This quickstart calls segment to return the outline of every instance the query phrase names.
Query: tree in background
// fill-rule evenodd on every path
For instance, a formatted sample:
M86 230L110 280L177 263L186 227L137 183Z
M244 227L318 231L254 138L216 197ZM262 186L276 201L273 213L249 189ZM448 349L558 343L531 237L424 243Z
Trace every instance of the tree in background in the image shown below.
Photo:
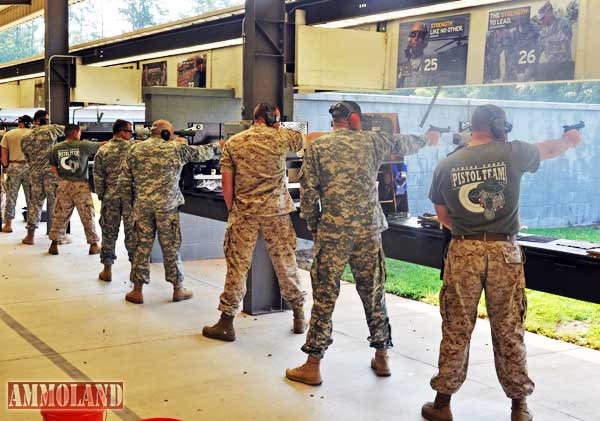
M162 2L158 0L125 0L122 2L123 6L118 8L118 13L130 23L133 31L134 31L159 24L157 17L166 16L167 11L159 6Z
M69 7L69 45L76 45L100 39L104 37L102 24L97 25L97 22L103 20L102 13L95 1L86 1L73 4Z
M209 12L216 11L228 8L234 6L243 4L245 2L242 0L192 0L189 7L188 10L182 10L180 13L182 18L200 15Z
M456 98L502 100L529 101L596 104L600 103L600 82L563 82L561 83L531 83L495 86L491 85L443 88L439 97ZM396 91L400 95L433 97L435 87L427 88L407 89Z
M0 32L0 63L8 62L25 58L35 55L43 53L44 47L44 22L41 16L7 30Z

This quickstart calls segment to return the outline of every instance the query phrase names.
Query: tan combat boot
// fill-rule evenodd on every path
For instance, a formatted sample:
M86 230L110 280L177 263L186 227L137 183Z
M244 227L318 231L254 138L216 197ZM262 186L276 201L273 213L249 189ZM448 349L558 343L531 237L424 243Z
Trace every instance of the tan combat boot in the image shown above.
M57 241L52 241L50 246L48 250L48 253L52 255L57 255L59 254L58 243Z
M190 299L193 297L193 292L188 290L183 287L183 283L179 283L175 285L174 284L173 298L173 302L178 302Z
M435 398L434 402L430 402L423 405L421 415L426 419L432 421L452 421L453 419L450 404L451 395L443 394L438 392Z
M112 280L112 265L110 264L104 264L104 268L102 272L100 272L99 277L100 280L107 282L111 282Z
M202 332L203 336L208 338L215 339L228 342L232 342L236 340L234 326L233 324L234 316L230 316L223 312L219 320L215 325L211 326L205 326Z
M533 421L533 414L529 409L526 402L525 397L520 399L512 399L511 417L511 421Z
M97 243L93 243L95 244L91 244L89 248L89 255L96 255L100 253L100 248Z
M296 368L286 369L286 377L290 380L302 383L313 386L317 386L322 384L322 380L320 372L320 360L312 356L308 356L306 363Z
M11 233L13 232L12 225L12 220L10 219L6 219L3 227L2 228L2 232L5 233Z
M371 361L371 367L374 371L376 375L382 377L386 377L391 376L391 371L389 367L389 359L387 349L376 349L375 353L375 357Z
M306 323L303 306L293 308L293 328L292 330L294 334L304 334L306 327Z
M35 229L29 229L28 228L26 237L23 238L22 243L28 245L34 245L34 239Z
M125 299L127 301L136 304L143 304L143 283L134 283L134 288L130 292L126 294Z

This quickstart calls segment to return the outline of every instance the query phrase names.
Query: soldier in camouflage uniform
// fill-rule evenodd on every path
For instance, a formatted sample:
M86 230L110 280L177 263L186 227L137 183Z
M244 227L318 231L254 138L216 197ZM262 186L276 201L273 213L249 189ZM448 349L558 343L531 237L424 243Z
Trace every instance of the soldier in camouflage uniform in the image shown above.
M537 80L567 80L573 78L574 67L574 63L572 55L572 44L573 34L571 25L567 19L560 16L555 15L553 5L548 1L540 8L539 13L542 23L539 34L539 52L540 74Z
M424 23L420 22L416 22L411 28L407 47L404 52L406 60L398 64L398 87L404 88L409 87L418 87L430 85L430 78L427 72L424 71L424 61L425 59L424 52L429 42L429 27Z
M29 245L33 245L35 231L40 223L43 203L47 200L47 208L48 220L51 227L51 218L54 211L58 178L52 171L49 162L49 154L59 137L64 136L64 126L49 123L47 114L45 110L38 110L33 117L35 126L30 133L22 138L21 146L30 170L30 203L27 216L27 235L22 242Z
M133 145L132 138L132 124L124 120L117 120L113 126L113 137L96 155L94 161L94 181L95 191L98 197L102 201L100 223L102 234L102 242L100 259L104 267L103 271L98 275L101 280L108 282L112 281L112 266L117 257L115 253L115 247L121 223L123 221L126 248L129 256L129 262L133 261L134 246L135 242L133 228L133 215L131 204L123 199L119 193L118 186L118 179L128 152Z
M378 376L390 376L387 349L392 347L391 329L386 309L385 294L386 274L381 234L388 226L379 202L376 184L379 166L392 153L403 156L416 153L428 143L435 144L439 139L439 132L427 132L425 136L401 135L390 135L384 132L368 132L360 130L361 110L357 103L343 102L330 107L330 112L333 118L334 132L313 140L305 153L301 178L301 214L315 238L313 265L311 271L314 302L306 342L302 349L308 356L307 362L300 367L286 370L286 375L289 379L311 385L321 384L320 362L332 341L332 314L340 289L340 279L347 263L349 263L363 304L370 333L369 343L376 351L370 365Z
M8 233L12 233L12 221L15 216L15 209L19 191L22 185L24 192L27 206L29 206L30 191L29 178L29 168L25 160L21 147L21 141L22 137L30 133L30 128L33 122L30 116L26 115L19 117L18 128L7 132L2 138L1 144L2 150L2 164L6 169L6 180L5 184L6 198L6 202L4 212L4 225L1 232Z
M439 371L431 381L432 388L438 392L434 401L423 406L422 415L430 421L451 421L450 398L460 387L466 378L469 355L470 338L477 319L477 309L481 294L485 290L486 305L491 327L496 369L499 380L507 396L512 399L511 421L531 421L533 417L527 406L526 399L534 390L534 384L528 376L524 338L524 322L526 310L525 282L522 252L515 238L520 226L518 211L521 176L525 173L537 171L541 160L553 158L576 146L582 140L576 130L568 131L562 139L532 144L516 141L507 143L506 136L511 128L502 109L492 105L477 107L472 118L472 140L470 144L441 161L434 174L430 195L441 223L452 230L452 238L446 259L443 285L440 295L440 307L443 337L440 346Z
M58 247L59 239L63 237L73 211L76 208L85 232L86 239L89 246L89 255L98 254L100 250L97 244L98 240L95 224L95 211L89 183L88 164L90 157L95 154L103 143L94 142L86 140L80 140L81 130L79 126L74 124L68 124L65 128L66 140L55 145L50 154L49 160L53 173L60 178L56 194L56 204L53 216L53 221L49 237L52 242L48 252L52 255L59 255Z
M263 237L278 279L282 296L293 309L294 319L293 333L304 333L305 327L303 305L306 297L299 278L295 254L296 236L289 213L296 210L286 185L286 156L288 152L299 152L303 147L303 134L279 127L279 111L270 104L262 103L254 109L254 126L232 137L225 145L221 161L221 171L223 175L223 190L227 205L230 210L224 242L224 249L227 265L227 273L225 287L220 299L219 309L222 313L218 324L203 328L203 336L226 341L235 341L233 320L246 291L246 282L254 248L259 234Z
M220 152L220 145L192 146L174 141L174 131L171 122L160 120L153 123L150 139L133 145L128 152L119 180L119 193L126 204L133 207L135 240L134 254L130 278L135 287L124 297L127 301L137 304L143 304L143 285L150 282L150 257L154 239L157 233L163 255L166 281L174 285L173 301L177 302L192 298L193 294L183 287L184 276L179 251L181 243L181 237L178 208L185 202L179 186L180 175L184 165L190 162L207 161Z

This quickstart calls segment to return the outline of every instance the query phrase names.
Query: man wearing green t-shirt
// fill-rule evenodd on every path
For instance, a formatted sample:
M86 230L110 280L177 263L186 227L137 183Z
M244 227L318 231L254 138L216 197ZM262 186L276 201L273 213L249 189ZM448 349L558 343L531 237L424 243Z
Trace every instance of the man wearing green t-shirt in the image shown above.
M507 135L512 129L505 112L499 107L490 104L477 107L472 116L472 140L469 145L441 161L435 170L430 195L440 222L453 232L445 263L443 286L439 296L442 321L442 339L439 352L438 373L431 379L431 386L437 393L435 400L422 406L422 414L425 419L433 421L451 421L453 417L450 407L451 396L456 393L466 379L471 335L477 319L477 309L481 294L485 290L486 306L491 328L495 365L498 378L505 393L512 401L511 421L532 421L533 416L525 400L533 393L534 385L528 374L524 330L526 310L525 279L523 254L515 238L520 228L519 203L521 179L524 174L538 171L541 161L558 157L581 142L581 137L577 130L566 131L562 138L533 144L517 141L507 142Z
M79 125L70 124L65 127L66 140L54 146L50 154L49 160L52 170L60 179L58 186L53 221L49 237L53 241L48 252L53 255L58 255L58 240L64 234L74 208L77 210L84 228L87 241L90 245L89 254L97 254L101 251L97 244L98 240L95 225L95 212L88 180L88 159L95 154L102 144L84 140L80 140L81 132Z

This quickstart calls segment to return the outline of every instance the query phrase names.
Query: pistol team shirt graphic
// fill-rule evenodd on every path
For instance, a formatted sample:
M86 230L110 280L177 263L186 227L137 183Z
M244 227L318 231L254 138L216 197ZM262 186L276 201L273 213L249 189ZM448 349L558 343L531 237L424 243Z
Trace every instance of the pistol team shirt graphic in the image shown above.
M80 163L80 153L79 149L65 149L57 151L59 163L61 168L65 171L70 172L73 174L77 173L81 166Z
M55 145L50 155L50 165L56 167L60 178L73 181L84 181L88 180L88 161L97 151L100 147L100 143L83 140L62 141Z
M514 141L512 142L494 142L462 149L442 160L435 171L430 193L430 198L434 204L446 207L452 220L452 231L454 235L474 235L482 233L517 234L520 228L519 213L520 187L522 177L525 173L537 171L540 161L539 152L536 146L525 142Z
M478 214L483 214L486 220L493 220L497 212L503 209L506 203L505 190L507 183L507 164L503 162L480 166L460 167L451 169L452 190L458 191L458 196L460 203L466 211Z

